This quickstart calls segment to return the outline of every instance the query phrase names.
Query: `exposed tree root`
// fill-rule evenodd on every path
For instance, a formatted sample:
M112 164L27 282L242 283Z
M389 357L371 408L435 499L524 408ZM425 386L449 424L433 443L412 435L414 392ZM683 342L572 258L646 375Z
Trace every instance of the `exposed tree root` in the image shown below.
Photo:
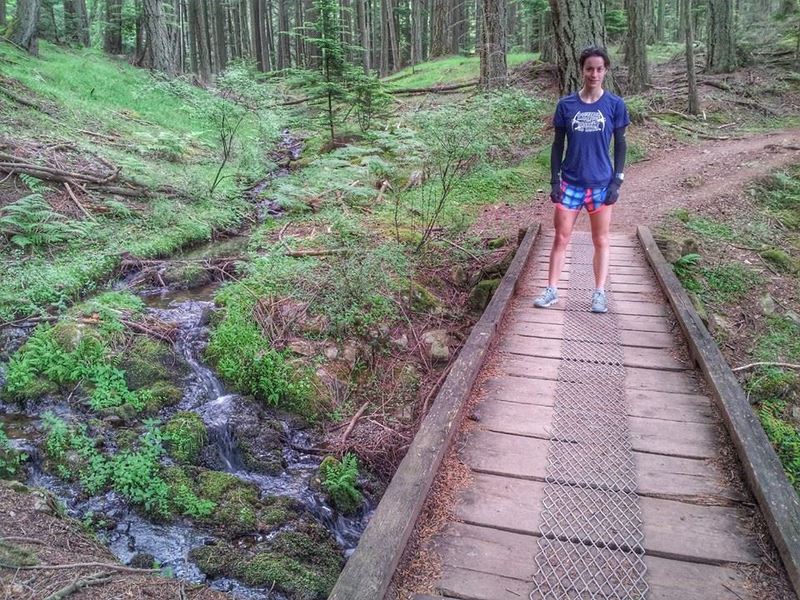
M112 577L112 572L101 572L82 578L77 579L68 585L48 596L44 600L62 600L75 592L79 591L84 588L95 585L102 585L110 581Z

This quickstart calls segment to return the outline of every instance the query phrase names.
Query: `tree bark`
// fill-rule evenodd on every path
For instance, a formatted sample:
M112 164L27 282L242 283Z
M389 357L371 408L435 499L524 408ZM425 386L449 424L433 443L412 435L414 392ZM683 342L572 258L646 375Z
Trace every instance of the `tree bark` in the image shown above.
M467 47L468 23L466 4L466 0L451 0L448 38L449 54L456 55Z
M40 8L40 0L18 0L15 17L12 21L7 32L7 35L11 42L24 49L33 55L38 55L38 46L37 31Z
M666 0L658 0L656 20L656 41L662 43L666 40Z
M226 19L227 5L219 0L213 1L215 18L214 17L215 31L215 44L218 69L221 72L225 70L228 62L227 40L226 31Z
M423 29L422 18L422 0L410 0L411 4L411 32L410 36L411 40L411 64L415 65L423 61L422 50L422 33Z
M541 12L540 23L539 44L540 60L545 63L552 64L557 62L558 60L555 44L554 28L551 9Z
M278 41L277 46L277 68L280 70L291 67L291 56L289 34L289 17L287 4L286 0L278 0L278 28L277 37Z
M208 40L203 11L204 0L188 0L188 7L190 39L190 48L193 59L193 69L201 81L206 82L210 81L211 77L211 67L209 59Z
M483 41L480 53L481 65L481 76L479 84L483 89L494 89L506 87L508 82L506 56L506 0L483 0L481 13L482 21Z
M691 17L692 7L692 0L681 0L681 10L683 21L683 27L685 35L685 45L687 72L688 90L688 113L694 115L698 114L701 110L697 88L694 60L694 43L693 22Z
M579 56L583 49L592 45L606 47L606 33L604 19L603 0L549 0L553 17L555 44L557 53L560 76L560 90L563 95L578 90L582 85L582 77L579 61ZM610 69L605 80L605 87L613 92L617 89Z
M728 73L734 71L737 66L737 62L734 25L734 11L729 0L709 0L707 7L707 52L706 69L712 73Z
M399 42L397 30L397 17L394 8L394 0L386 0L387 4L388 16L387 20L389 40L389 46L391 53L390 72L394 72L402 68L402 58L399 51Z
M794 14L798 13L799 10L797 0L782 0L779 10L779 16L785 17Z
M430 48L430 58L438 58L446 55L448 51L447 45L449 25L450 24L451 0L433 0Z
M365 73L369 73L371 69L370 32L368 25L368 12L369 8L367 0L356 0L358 25L359 35L358 42L362 50L362 63Z
M89 47L89 29L88 14L85 0L63 0L65 37L67 42L73 44L78 44L84 47Z
M627 92L632 93L638 93L646 89L649 83L649 77L646 52L646 42L648 15L643 9L640 0L625 0L625 8L627 13L628 29L625 44L625 63L628 68Z
M161 0L144 0L142 17L146 40L145 45L144 64L150 68L173 77L176 73L176 62L173 53L173 48L162 9Z

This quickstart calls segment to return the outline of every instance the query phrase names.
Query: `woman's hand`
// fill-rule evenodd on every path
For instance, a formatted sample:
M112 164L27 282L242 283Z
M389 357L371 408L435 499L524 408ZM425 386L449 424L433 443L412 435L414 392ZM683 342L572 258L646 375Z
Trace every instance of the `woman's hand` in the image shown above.
M550 200L554 203L560 203L562 195L561 186L560 182L551 182L551 187Z
M616 179L608 186L606 194L605 205L613 205L618 201L619 197L620 182Z

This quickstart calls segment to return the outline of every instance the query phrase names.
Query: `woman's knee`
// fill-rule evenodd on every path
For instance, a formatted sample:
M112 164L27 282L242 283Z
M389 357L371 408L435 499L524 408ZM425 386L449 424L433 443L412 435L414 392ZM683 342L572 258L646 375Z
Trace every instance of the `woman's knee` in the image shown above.
M602 250L609 248L609 237L608 233L595 233L592 237L593 244L595 249Z
M556 230L554 237L554 247L560 249L566 248L569 243L571 236L571 231Z

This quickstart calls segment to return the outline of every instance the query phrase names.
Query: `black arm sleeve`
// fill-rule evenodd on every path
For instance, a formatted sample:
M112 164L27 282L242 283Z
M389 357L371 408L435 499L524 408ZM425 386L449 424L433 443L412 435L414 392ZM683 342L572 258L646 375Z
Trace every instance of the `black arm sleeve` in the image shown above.
M624 172L625 162L626 158L627 146L625 135L626 127L621 127L614 130L614 172L615 174Z
M551 151L551 185L560 182L560 173L564 152L566 133L566 129L560 128L555 128L555 136Z

